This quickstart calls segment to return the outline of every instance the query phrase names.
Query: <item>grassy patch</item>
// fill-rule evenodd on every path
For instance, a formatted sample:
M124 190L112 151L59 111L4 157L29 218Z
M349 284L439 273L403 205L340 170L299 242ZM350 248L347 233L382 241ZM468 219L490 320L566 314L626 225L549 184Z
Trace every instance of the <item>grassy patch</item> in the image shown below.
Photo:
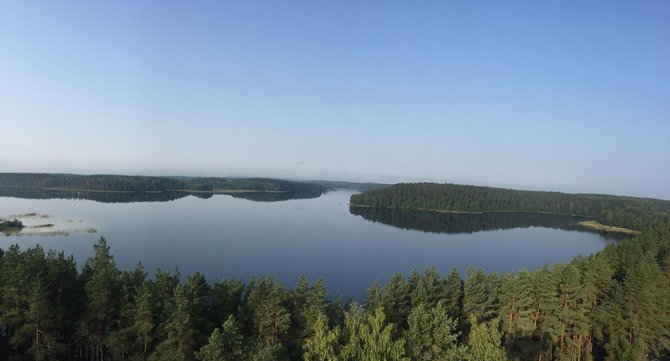
M596 221L583 221L578 223L581 227L607 232L621 233L625 234L634 235L640 234L641 232L630 229L621 227L617 227L604 225Z

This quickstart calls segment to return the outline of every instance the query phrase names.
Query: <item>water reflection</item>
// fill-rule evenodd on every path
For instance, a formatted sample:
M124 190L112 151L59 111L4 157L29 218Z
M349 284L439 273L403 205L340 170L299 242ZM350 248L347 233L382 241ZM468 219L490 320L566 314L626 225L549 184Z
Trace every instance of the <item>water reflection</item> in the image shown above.
M146 202L169 202L189 196L189 195L204 199L208 199L213 197L214 193L200 192L191 193L187 192L104 192L52 190L28 188L6 187L0 187L0 197L7 197L27 199L56 199L79 200L89 200L104 203L123 203ZM283 192L279 193L261 192L242 192L240 193L230 193L226 195L258 202L273 202L290 200L295 199L307 199L320 197L322 192Z
M246 192L234 193L228 194L233 197L238 198L244 199L257 202L273 202L290 200L299 199L308 199L317 198L321 196L323 192L317 192Z
M540 213L514 212L489 212L477 214L463 213L445 213L399 209L359 207L350 207L350 213L361 217L369 221L376 222L407 230L416 230L431 233L439 233L456 234L535 227L550 228L554 229L600 233L603 237L615 240L625 238L626 235L608 232L601 232L583 227L577 223L589 219L580 217Z

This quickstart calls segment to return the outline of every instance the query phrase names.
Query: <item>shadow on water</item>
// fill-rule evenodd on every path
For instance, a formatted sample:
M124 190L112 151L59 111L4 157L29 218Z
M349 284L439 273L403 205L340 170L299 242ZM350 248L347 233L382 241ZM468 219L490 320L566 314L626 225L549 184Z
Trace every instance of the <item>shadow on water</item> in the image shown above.
M194 196L203 199L208 199L213 197L214 193L205 193L201 192L195 193L165 191L167 192L104 192L51 190L30 188L6 187L0 187L0 197L8 197L28 199L56 199L89 200L104 203L122 203L145 202L165 202L172 201L189 196ZM250 192L248 193L239 193L225 194L236 198L240 198L258 202L271 202L284 201L294 199L300 199L317 198L323 193L319 192L288 192L280 193Z
M578 223L589 219L581 217L540 213L516 212L487 212L478 214L460 213L445 213L426 211L384 208L350 207L350 213L369 221L385 224L397 228L408 230L415 230L430 233L441 233L452 234L473 233L477 232L537 227L574 231L597 233L610 240L618 240L630 237L624 234L592 230L579 225Z

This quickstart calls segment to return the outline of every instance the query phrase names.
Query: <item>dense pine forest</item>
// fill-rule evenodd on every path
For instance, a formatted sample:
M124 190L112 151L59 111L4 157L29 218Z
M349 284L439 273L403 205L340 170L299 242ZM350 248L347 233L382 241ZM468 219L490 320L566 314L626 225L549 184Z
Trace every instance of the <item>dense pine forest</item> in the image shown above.
M642 198L591 194L572 194L556 192L525 191L466 185L423 183L398 184L357 194L351 196L350 203L355 206L470 212L514 211L519 212L545 212L593 218L604 224L638 230L642 230L655 223L670 221L670 201Z
M0 360L373 360L635 360L670 359L670 224L657 224L635 238L612 244L596 255L578 256L571 263L546 266L542 269L501 275L471 268L464 276L453 270L444 278L433 268L407 275L395 274L388 283L372 285L363 304L330 300L321 280L311 283L303 276L292 290L270 277L242 281L232 278L209 283L200 273L183 278L178 272L158 271L150 278L140 264L133 271L118 270L106 239L102 238L94 246L95 254L79 270L73 258L37 247L21 250L16 245L0 252Z
M236 190L282 192L304 192L321 194L325 189L318 184L265 178L228 178L206 177L165 177L143 176L107 175L85 175L63 174L33 173L0 173L0 187L11 188L51 190L57 190L125 192L135 192L206 191Z

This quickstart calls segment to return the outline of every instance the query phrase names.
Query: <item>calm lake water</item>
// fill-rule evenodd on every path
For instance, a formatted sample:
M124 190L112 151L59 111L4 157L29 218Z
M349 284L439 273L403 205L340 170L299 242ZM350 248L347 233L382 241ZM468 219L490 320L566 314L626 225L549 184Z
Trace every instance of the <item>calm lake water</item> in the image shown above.
M0 198L0 217L32 213L24 222L29 225L54 224L53 228L27 228L17 235L6 236L0 233L0 249L17 243L24 249L37 244L74 255L80 267L93 252L93 245L101 235L106 237L119 268L131 270L140 260L151 275L155 269L174 270L177 266L184 276L200 270L210 282L223 277L235 276L246 280L252 276L272 275L292 288L302 272L312 281L322 277L332 299L342 294L345 298L364 299L366 289L376 280L386 282L394 272L409 273L414 267L421 271L432 265L444 275L455 265L463 276L470 265L501 273L519 270L523 267L532 270L554 262L567 261L577 255L597 252L613 239L597 233L584 231L576 226L577 219L570 217L524 214L455 215L415 212L348 208L347 204L352 191L331 191L317 198L263 202L217 194L207 199L190 196L159 202L105 203L89 200ZM49 235L60 229L61 234Z

